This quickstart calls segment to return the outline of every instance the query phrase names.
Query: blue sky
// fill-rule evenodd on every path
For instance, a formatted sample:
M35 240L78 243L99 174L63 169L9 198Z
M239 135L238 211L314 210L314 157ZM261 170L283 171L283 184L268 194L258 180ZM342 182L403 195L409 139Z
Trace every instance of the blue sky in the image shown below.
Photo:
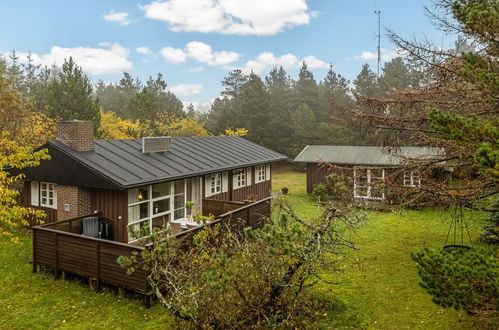
M185 102L193 102L204 111L222 88L221 81L231 68L241 68L246 71L254 70L264 76L273 65L284 65L292 77L296 77L300 63L305 57L317 80L322 79L327 71L328 63L332 62L336 71L352 81L365 62L376 68L376 18L373 0L179 0L157 1L148 0L130 1L15 1L5 0L0 3L0 28L3 32L0 41L0 53L14 49L22 55L31 50L36 62L45 65L53 63L60 64L65 57L73 56L94 81L101 79L107 82L117 81L124 70L142 79L159 72L163 73L170 88ZM376 0L376 8L381 11L383 59L389 61L397 52L384 35L386 27L406 37L428 38L444 48L453 42L432 26L423 9L430 2L425 0Z

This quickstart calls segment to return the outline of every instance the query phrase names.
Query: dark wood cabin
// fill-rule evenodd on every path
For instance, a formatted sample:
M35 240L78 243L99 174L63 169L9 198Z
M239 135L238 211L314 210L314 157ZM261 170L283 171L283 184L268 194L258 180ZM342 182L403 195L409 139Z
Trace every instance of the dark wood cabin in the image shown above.
M417 160L434 159L443 155L443 150L438 148L420 147L401 147L390 152L382 147L374 146L343 146L321 145L307 145L293 161L306 164L306 177L307 193L312 193L315 185L319 183L327 184L327 176L334 173L346 176L346 183L356 201L381 202L396 196L391 196L385 187L392 186L400 186L414 189L419 187L424 179L418 170L405 164L410 160ZM434 170L434 175L438 175L443 179L449 177L442 165ZM334 166L325 165L330 164Z
M272 163L285 159L283 155L237 136L184 137L170 137L117 140L94 140L92 123L83 121L64 121L59 123L57 139L42 146L48 149L51 159L43 162L38 167L26 169L22 201L23 205L43 209L47 215L46 224L90 214L98 214L112 221L114 240L125 244L131 241L127 230L131 226L135 229L180 225L183 229L193 225L189 220L193 213L218 215L240 207L249 202L261 200L270 196ZM187 201L194 201L195 205L191 210L185 207Z
M22 205L43 210L47 216L42 225L32 223L33 235L33 272L47 267L55 270L56 278L70 273L88 278L90 286L98 290L101 282L113 285L124 295L125 288L144 295L145 306L149 306L153 293L148 283L146 271L139 269L130 276L116 261L119 256L129 256L147 249L147 232L154 228L169 229L166 233L182 241L189 240L201 228L223 222L230 224L231 228L251 227L260 228L270 213L272 163L286 159L285 156L240 137L231 136L180 138L160 137L120 140L94 140L92 123L83 121L64 121L57 124L57 139L40 147L48 149L51 159L43 161L36 167L23 170L25 178L21 201ZM215 216L214 220L201 225L192 219L195 214ZM131 237L129 228L145 230L141 237ZM101 221L106 224L106 233L113 233L104 237L101 230ZM194 207L186 208L187 201L194 202ZM96 218L99 230L95 230Z

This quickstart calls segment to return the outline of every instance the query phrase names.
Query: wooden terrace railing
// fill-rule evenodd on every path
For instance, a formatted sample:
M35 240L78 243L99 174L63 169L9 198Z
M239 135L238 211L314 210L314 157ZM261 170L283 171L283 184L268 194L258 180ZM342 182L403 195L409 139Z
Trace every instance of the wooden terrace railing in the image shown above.
M82 235L82 219L87 216L78 217L53 223L45 224L33 227L33 271L37 272L40 266L50 267L55 270L56 277L65 276L66 272L89 278L90 286L98 290L102 282L118 287L118 292L123 292L127 289L144 295L144 303L149 306L152 293L147 280L147 273L139 267L130 276L117 262L118 256L129 256L136 252L140 254L145 248L151 248L151 243L144 246L131 245L119 242L101 239ZM222 222L226 222L239 228L249 226L255 228L261 227L266 219L270 214L270 197L244 206L232 211L222 214L213 222L187 230L172 236L183 241L191 239L194 234L206 226L211 226Z

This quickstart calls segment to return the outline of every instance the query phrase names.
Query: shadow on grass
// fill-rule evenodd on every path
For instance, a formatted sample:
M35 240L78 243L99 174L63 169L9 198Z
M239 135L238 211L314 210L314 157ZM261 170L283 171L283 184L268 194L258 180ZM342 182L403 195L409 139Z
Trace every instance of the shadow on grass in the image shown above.
M306 299L302 307L303 323L301 326L321 329L342 328L360 328L362 323L356 308L348 305L338 297L332 296L331 290L327 290L320 289L313 292L313 298Z

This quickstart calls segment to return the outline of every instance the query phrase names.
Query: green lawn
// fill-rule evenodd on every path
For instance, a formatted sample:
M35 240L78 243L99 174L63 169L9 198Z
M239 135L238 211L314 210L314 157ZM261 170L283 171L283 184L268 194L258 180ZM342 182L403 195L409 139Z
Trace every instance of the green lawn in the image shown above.
M351 251L344 258L344 272L337 274L329 274L328 279L339 282L337 286L320 285L317 290L333 302L331 307L320 326L324 328L360 328L395 329L452 329L473 328L474 320L464 313L438 307L431 301L431 297L418 284L419 279L415 264L410 257L410 253L427 246L439 248L444 244L450 219L449 213L442 210L424 209L426 210L410 210L385 213L370 212L368 222L350 238L357 244L359 251ZM273 177L273 186L276 191L285 186L289 188L289 197L298 215L305 217L313 217L319 214L314 198L305 193L305 173L286 170L277 172ZM469 221L470 228L475 239L481 230L484 215L467 213L468 219L474 217L476 221Z
M345 271L338 275L328 274L329 278L341 282L336 286L320 285L315 290L330 302L326 311L320 311L323 316L317 325L323 328L327 328L430 329L471 328L473 320L462 313L437 307L423 289L418 286L418 278L415 265L410 258L410 253L425 246L440 247L444 242L449 219L447 213L439 210L425 210L388 213L372 213L367 224L360 229L352 239L357 243L360 250L351 252L344 260ZM29 233L22 233L21 244L15 245L4 239L0 239L0 328L18 329L55 327L70 328L155 328L172 326L172 319L157 305L148 310L143 307L140 299L119 299L111 289L106 289L101 293L92 292L86 284L75 280L57 281L49 274L32 274L31 269L31 242ZM317 216L318 210L313 199L305 193L305 174L288 170L276 172L273 179L274 189L278 190L283 186L287 186L298 214L304 216ZM481 225L474 222L472 230L476 237Z

